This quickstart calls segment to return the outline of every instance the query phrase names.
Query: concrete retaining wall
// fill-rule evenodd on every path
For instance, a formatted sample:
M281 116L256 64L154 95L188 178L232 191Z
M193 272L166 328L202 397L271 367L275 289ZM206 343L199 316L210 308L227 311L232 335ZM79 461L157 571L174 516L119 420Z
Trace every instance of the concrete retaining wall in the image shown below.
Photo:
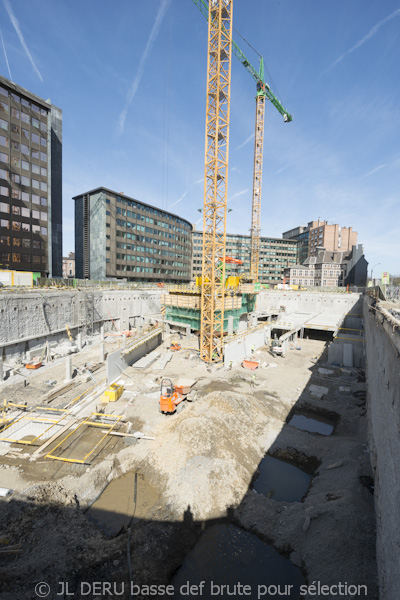
M0 297L0 349L4 357L11 357L43 345L43 338L48 338L52 341L59 341L66 338L66 324L74 332L74 328L82 328L86 326L95 333L104 325L106 331L113 327L113 322L118 329L125 330L132 326L144 325L147 316L160 315L160 292L156 290L147 291L143 290L87 291L71 290L73 291L50 291L23 293L2 293Z
M400 389L399 383L400 363L400 322L396 328L394 322L372 308L372 299L366 295L364 302L364 324L366 336L367 386L367 403L369 430L369 444L371 451L371 461L375 476L375 494L377 541L377 557L381 600L397 600L399 596L398 584L399 570L400 532Z
M266 327L255 332L249 333L248 335L244 336L239 339L225 345L224 352L224 363L225 367L229 366L230 360L236 365L252 354L252 345L256 349L262 346L269 341L269 328L267 325Z
M141 358L157 348L162 342L162 333L160 332L159 334L139 345L131 350L119 350L109 355L108 355L106 364L107 368L107 383L111 383L113 381L129 366L130 366L136 362Z
M287 291L268 291L264 290L258 294L256 308L257 312L264 311L279 312L280 307L284 305L286 313L294 312L317 313L325 312L330 313L344 314L353 310L358 313L361 312L361 304L356 305L360 300L360 294L334 293L319 293Z

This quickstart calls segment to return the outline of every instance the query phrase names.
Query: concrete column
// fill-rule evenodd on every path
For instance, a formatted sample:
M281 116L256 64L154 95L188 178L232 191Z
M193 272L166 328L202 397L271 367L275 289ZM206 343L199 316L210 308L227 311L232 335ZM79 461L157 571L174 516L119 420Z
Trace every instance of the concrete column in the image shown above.
M3 359L1 356L0 361L0 383L2 383L4 379L3 368Z
M77 334L77 343L78 351L81 351L82 349L82 334L81 332Z
M105 346L104 342L101 342L100 347L99 363L100 362L104 362L105 360Z
M105 325L101 326L100 331L101 341L104 341L104 326Z
M233 315L229 315L231 316L228 316L228 335L233 335L234 331L234 319Z
M186 336L190 337L189 336L191 335L191 328L192 327L188 326L186 328Z
M65 377L65 382L67 382L71 381L72 377L72 357L68 356L66 358L65 364L66 368Z
M28 350L26 353L26 357L25 355L26 361L30 362L31 360L31 351Z
M303 326L300 330L300 339L303 339L304 335L304 330Z
M123 348L126 349L126 345L127 341L126 343L127 338L126 334L123 334Z
M165 334L168 335L170 334L170 327L168 323L165 323Z

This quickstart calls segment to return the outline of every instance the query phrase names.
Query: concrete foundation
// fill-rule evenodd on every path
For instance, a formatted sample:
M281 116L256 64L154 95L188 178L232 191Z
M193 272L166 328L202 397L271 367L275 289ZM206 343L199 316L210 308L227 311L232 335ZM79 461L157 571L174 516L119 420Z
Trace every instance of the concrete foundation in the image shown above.
M266 343L268 328L267 326L263 328L244 336L225 345L224 352L224 364L226 368L230 365L231 361L236 365L252 354L252 345L256 349L262 346Z

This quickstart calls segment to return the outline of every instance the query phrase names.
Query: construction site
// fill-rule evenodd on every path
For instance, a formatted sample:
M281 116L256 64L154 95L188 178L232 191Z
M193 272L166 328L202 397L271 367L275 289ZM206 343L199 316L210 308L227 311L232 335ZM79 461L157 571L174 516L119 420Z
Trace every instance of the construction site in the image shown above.
M40 598L155 598L230 597L308 599L360 598L393 600L397 597L399 494L399 407L400 307L386 300L380 287L366 290L264 289L258 282L264 113L268 99L287 123L293 119L265 83L262 58L257 72L232 40L231 0L194 1L208 21L208 55L202 275L189 285L92 284L85 280L75 289L51 287L0 289L0 596L5 600ZM235 54L257 83L251 234L251 272L228 278L224 267L238 259L226 255L226 231L231 54Z

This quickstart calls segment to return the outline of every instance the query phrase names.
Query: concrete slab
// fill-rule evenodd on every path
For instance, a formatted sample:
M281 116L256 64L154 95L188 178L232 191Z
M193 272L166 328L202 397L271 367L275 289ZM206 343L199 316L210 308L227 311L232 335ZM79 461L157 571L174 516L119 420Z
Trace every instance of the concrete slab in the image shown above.
M169 351L163 356L161 356L153 366L153 369L158 370L163 370L167 364L172 358L172 353L173 352Z
M314 398L320 399L329 392L329 388L328 388L324 386L318 386L313 384L309 386L309 390L311 394Z
M143 369L148 367L154 363L160 356L160 352L156 350L154 350L154 351L149 354L148 354L137 361L133 364L133 367L136 368Z

